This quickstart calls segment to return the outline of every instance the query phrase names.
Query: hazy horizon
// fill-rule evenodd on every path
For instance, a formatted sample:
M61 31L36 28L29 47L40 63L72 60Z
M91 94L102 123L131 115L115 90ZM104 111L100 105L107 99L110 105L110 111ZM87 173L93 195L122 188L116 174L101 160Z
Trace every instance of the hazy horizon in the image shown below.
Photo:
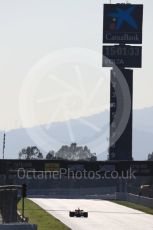
M18 128L38 125L44 123L56 122L88 116L101 112L109 108L109 91L110 69L100 67L101 63L103 11L103 4L110 1L80 0L76 2L68 0L26 0L21 1L17 0L0 0L0 23L1 27L0 58L1 63L0 70L0 101L1 109L0 130L9 130ZM152 26L153 16L151 12L153 3L148 0L139 2L134 0L129 3L140 3L144 4L143 43L143 52L142 63L143 69L134 69L134 109L139 109L153 106L153 92L152 88L153 82L152 58L151 55L153 27ZM120 1L114 1L112 3L122 2Z

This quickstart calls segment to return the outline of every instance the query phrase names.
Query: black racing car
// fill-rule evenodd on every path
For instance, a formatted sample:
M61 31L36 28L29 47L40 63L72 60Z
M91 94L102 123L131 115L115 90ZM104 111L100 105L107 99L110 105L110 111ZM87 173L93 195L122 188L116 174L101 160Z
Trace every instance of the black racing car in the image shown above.
M83 217L87 218L88 216L88 212L83 212L85 211L81 210L78 208L79 209L75 209L75 211L70 211L69 214L70 217Z

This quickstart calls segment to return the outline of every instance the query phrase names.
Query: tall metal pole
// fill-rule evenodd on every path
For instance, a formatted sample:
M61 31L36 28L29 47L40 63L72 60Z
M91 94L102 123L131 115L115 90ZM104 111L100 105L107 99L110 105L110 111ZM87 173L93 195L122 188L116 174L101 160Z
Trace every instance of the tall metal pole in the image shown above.
M5 137L6 135L4 131L3 142L3 158L4 160L5 148Z
M120 70L118 69L112 69L111 74L110 98L110 141L109 156L109 160L132 160L132 115L133 93L133 70L129 69L120 68ZM130 99L129 109L128 107L129 117L127 123L125 127L120 136L116 139L116 136L119 135L120 130L118 129L119 125L119 124L122 119L123 110L125 110L125 106L128 104L125 105L124 98L122 95L122 90L124 90L121 86L119 80L121 76L127 84L129 90L130 96L129 101ZM126 100L128 101L127 97Z

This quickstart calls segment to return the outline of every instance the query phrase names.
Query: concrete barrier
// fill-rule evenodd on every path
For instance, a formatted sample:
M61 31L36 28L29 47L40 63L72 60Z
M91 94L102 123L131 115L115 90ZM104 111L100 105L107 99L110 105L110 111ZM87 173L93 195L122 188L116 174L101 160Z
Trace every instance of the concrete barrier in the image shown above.
M136 195L129 193L118 193L120 192L116 193L116 200L121 200L131 202L137 204L143 205L148 207L153 208L153 198L150 198Z
M66 197L75 196L84 196L97 195L114 194L115 194L116 190L116 187L112 187L114 186L110 187L104 187L82 188L59 188L53 189L55 188L49 189L30 189L28 192L28 197L35 196L43 195L56 197L57 196L68 196Z
M18 223L14 224L0 224L0 230L37 230L37 226L36 225L32 225L24 223Z
M126 200L130 202L131 202L142 205L152 208L153 208L153 198L150 198L136 195L132 194L127 194L126 196Z
M127 200L127 193L120 192L116 192L116 200L125 200L123 201Z

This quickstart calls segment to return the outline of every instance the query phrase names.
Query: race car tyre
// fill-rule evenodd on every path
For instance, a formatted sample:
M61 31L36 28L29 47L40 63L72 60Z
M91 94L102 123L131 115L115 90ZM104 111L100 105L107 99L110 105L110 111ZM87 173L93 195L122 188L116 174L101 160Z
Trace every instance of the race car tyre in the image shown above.
M88 212L84 212L83 215L85 218L88 218Z
M75 215L75 213L70 211L69 214L70 217L74 217Z

